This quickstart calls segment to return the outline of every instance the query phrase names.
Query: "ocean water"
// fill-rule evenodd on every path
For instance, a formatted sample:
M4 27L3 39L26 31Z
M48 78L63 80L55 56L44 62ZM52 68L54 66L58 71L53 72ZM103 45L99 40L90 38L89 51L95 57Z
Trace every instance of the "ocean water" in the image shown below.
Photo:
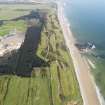
M70 23L70 27L72 32L74 36L77 40L78 42L82 43L91 42L95 44L96 48L93 52L94 53L94 57L93 54L89 54L88 57L88 58L92 60L96 67L96 69L92 69L92 71L94 75L96 82L96 83L99 87L100 91L104 97L105 99L105 0L63 0L64 3L65 1L64 10L65 14L67 18Z
M80 42L87 42L89 41L95 43L95 44L97 48L98 49L102 51L99 51L105 53L105 0L63 0L66 1L65 10L66 15L70 21L71 29L73 33L73 34L77 39Z

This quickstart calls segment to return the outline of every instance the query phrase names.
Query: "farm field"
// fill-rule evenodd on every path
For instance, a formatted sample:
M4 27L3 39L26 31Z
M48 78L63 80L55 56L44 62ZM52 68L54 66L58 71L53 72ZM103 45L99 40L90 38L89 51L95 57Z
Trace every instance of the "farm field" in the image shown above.
M65 41L64 40L62 31L57 17L57 13L56 9L53 5L49 5L49 6L45 4L40 6L40 4L36 5L15 4L14 6L5 4L0 4L0 11L2 11L0 17L1 20L7 20L12 19L17 17L29 14L32 10L38 9L47 11L47 20L44 22L43 27L41 31L41 37L35 56L37 56L44 61L48 63L49 64L45 66L41 65L40 67L36 67L36 66L32 68L31 76L26 77L24 76L17 76L16 74L0 75L0 105L82 105L82 96L81 98L78 82L76 77L74 68L73 63L71 57L68 53L68 50L65 45ZM0 36L4 36L10 32L8 31L10 31L15 28L20 31L25 32L27 25L25 20L17 20L19 21L8 22L1 26L0 27ZM6 14L7 8L9 12L9 14ZM36 61L39 62L40 64L40 61Z

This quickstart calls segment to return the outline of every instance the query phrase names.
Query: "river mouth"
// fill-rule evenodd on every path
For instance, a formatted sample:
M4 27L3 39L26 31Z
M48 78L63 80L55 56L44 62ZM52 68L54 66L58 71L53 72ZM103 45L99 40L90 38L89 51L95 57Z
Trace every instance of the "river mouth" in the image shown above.
M0 63L0 75L15 75L25 77L30 77L33 70L33 68L38 67L44 67L48 66L48 63L46 62L36 55L36 54L38 47L39 44L41 39L41 32L43 28L44 21L40 21L39 19L40 25L32 24L36 21L33 21L33 18L31 21L29 20L30 25L29 23L25 36L25 38L22 44L21 43L21 47L17 50L14 50L6 54L2 57L1 56L0 61L2 61L2 63Z

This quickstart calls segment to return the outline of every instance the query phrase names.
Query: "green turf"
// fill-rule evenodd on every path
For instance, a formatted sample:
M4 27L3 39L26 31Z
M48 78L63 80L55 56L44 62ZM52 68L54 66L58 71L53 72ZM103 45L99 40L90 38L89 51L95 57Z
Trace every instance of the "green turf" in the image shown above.
M21 16L31 13L29 12L33 10L40 9L47 10L51 12L52 10L50 9L55 7L51 6L51 4L46 4L48 5L44 4L36 4L38 5L30 4L8 4L10 5L4 4L0 4L0 20L11 19Z
M31 77L24 78L26 77L21 77L13 75L8 75L0 76L0 105L66 105L70 103L71 102L77 103L77 105L82 105L82 99L80 93L78 82L75 73L74 68L71 57L68 53L67 48L66 48L62 32L56 15L55 12L48 12L48 19L46 23L44 25L43 29L41 33L41 40L37 51L37 55L46 61L49 61L49 66L45 68L34 68L33 72ZM6 23L8 24L3 27L6 29L10 29L10 31L13 27L11 26L15 26L19 31L20 29L18 26L24 26L23 29L21 28L21 31L23 31L25 27L25 26L24 22L20 21L19 21L15 23ZM21 7L20 5L19 9ZM0 27L1 28L4 26Z
M0 27L0 36L8 35L8 34L16 29L18 31L25 32L27 26L25 21L21 20L17 21L12 21L6 22L1 26Z

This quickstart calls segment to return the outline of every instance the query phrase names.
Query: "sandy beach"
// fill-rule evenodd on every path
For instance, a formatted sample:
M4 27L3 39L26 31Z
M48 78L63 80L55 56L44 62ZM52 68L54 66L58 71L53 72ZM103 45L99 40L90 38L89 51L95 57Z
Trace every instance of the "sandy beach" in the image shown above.
M96 91L96 87L95 87L93 79L91 78L92 76L90 72L90 68L88 62L87 64L87 60L83 57L81 55L77 48L76 48L74 44L75 44L75 40L70 29L70 27L67 20L66 19L63 13L63 9L61 5L59 3L58 6L58 16L59 20L64 36L65 41L71 56L74 64L76 75L79 83L80 89L81 94L83 99L83 104L86 105L101 105Z

